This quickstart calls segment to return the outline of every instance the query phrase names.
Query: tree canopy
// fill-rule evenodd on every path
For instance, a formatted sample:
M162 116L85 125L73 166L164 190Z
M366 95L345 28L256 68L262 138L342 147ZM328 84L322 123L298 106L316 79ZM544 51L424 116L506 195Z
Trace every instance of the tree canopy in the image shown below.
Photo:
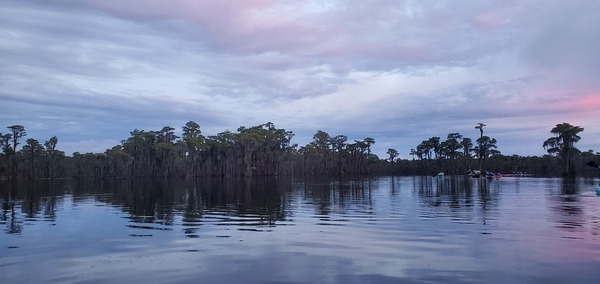
M543 144L543 146L549 154L559 156L563 163L563 176L573 177L576 174L574 164L574 157L582 152L574 146L581 138L578 134L584 130L584 129L578 126L574 126L568 123L557 124L550 132L555 135L547 139Z
M438 135L424 140L410 151L411 160L403 159L397 149L389 148L385 159L381 159L370 151L376 140L370 137L350 140L345 134L332 135L320 129L306 145L300 146L292 142L294 132L279 128L270 122L250 127L241 126L235 132L227 130L213 135L204 136L199 124L190 120L181 129L181 137L175 134L175 127L165 126L158 130L134 130L118 144L101 153L74 153L70 156L59 150L59 140L55 135L42 143L32 138L22 141L27 134L24 127L20 125L8 126L9 131L5 134L0 133L0 178L22 179L53 178L111 177L115 178L162 177L246 176L400 174L421 175L441 171L451 174L463 174L474 168L505 172L525 171L541 175L553 175L557 173L572 177L578 169L585 173L592 173L584 166L586 162L600 163L600 154L591 150L581 152L573 145L581 139L579 135L583 128L565 123L559 124L550 131L554 135L542 144L549 154L543 157L503 156L498 148L496 139L483 134L483 122L476 126L480 134L474 144L472 139L456 132L449 133L444 140Z

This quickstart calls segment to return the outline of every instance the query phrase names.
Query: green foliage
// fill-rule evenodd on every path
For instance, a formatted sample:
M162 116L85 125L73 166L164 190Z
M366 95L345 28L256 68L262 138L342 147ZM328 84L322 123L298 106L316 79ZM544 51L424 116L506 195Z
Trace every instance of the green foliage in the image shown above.
M293 132L275 127L271 122L251 127L240 127L234 132L228 130L211 136L203 136L199 124L191 121L182 126L182 136L178 138L173 127L166 126L157 131L133 130L127 138L103 153L75 153L68 158L59 149L58 139L55 135L42 144L34 139L27 139L20 150L14 151L26 133L24 127L17 125L9 127L10 133L0 135L0 177L25 179L52 178L111 177L126 178L149 177L248 176L394 174L419 175L442 171L451 174L463 174L476 165L498 172L527 172L532 174L548 176L557 175L567 166L569 172L577 170L585 174L598 174L584 164L590 161L600 162L600 155L591 150L582 153L574 147L583 128L563 123L552 129L554 136L543 143L550 155L539 157L504 156L497 150L496 139L483 135L483 123L475 127L481 131L474 147L472 140L458 133L449 133L444 141L435 136L425 140L409 151L413 160L398 159L398 151L391 148L386 151L387 158L381 160L370 151L376 140L370 137L359 140L350 140L344 135L332 135L319 129L315 134L312 141L301 147L292 143Z
M561 124L557 124L550 132L555 135L544 142L543 146L549 154L559 156L563 163L563 176L572 177L576 175L573 158L581 152L573 145L581 139L581 137L577 135L585 129L578 126L574 126L568 123L563 123Z
M475 153L478 163L479 169L482 169L487 158L501 154L497 149L496 139L483 135L483 129L485 124L479 123L475 128L480 130L481 137L476 140L477 146L473 147L472 138L465 137L459 133L448 133L446 140L442 141L440 137L435 136L421 142L416 148L411 149L410 154L413 158L416 156L418 160L412 167L415 171L421 174L442 171L452 174L456 174L465 173L473 167L473 158L471 153Z

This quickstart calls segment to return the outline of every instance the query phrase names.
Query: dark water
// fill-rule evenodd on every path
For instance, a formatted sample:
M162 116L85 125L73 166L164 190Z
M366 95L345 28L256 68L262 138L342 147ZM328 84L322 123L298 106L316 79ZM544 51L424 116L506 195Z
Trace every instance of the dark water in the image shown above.
M492 181L451 177L441 180L429 177L383 177L367 179L255 179L251 181L211 179L194 182L177 180L95 181L45 181L18 185L5 182L0 184L0 283L483 283L600 283L600 196L595 196L594 187L599 181L590 179L569 183L556 179L526 178L504 178Z

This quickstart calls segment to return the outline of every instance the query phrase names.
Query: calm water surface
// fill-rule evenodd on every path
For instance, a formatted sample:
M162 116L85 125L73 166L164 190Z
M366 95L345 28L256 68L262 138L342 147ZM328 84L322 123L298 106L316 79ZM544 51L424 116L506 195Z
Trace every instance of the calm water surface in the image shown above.
M581 179L571 184L560 179L528 178L504 178L492 181L459 177L383 177L343 180L335 178L226 180L216 179L194 181L172 180L98 181L44 181L19 184L0 182L0 283L482 283L600 283L600 196L595 196L594 187L600 180Z

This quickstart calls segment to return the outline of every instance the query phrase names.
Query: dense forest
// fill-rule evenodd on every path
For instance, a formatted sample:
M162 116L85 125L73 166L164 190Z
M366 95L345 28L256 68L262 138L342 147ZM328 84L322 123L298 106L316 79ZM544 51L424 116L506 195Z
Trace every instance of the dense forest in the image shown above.
M128 138L103 153L83 153L76 152L70 157L58 149L58 139L55 135L43 143L31 138L24 140L27 135L24 125L8 125L9 132L1 134L0 179L81 178L88 177L107 178L239 176L324 175L426 175L439 172L450 174L464 174L471 169L488 170L505 173L524 172L538 176L568 176L597 174L597 169L585 166L589 161L600 162L600 153L591 150L582 152L573 146L581 138L577 135L584 129L567 123L560 124L551 130L553 136L539 145L548 151L548 156L504 156L498 149L496 139L484 135L485 124L479 123L475 127L481 133L475 141L458 133L449 133L444 141L441 137L431 137L410 150L411 159L399 159L397 150L388 148L387 156L381 158L370 151L375 140L369 137L351 141L344 135L333 136L320 130L315 133L311 142L303 146L292 143L293 132L278 128L272 123L238 128L236 132L225 131L212 136L204 136L196 122L190 121L182 129L182 137L175 136L175 129L167 126L157 131L133 130Z

